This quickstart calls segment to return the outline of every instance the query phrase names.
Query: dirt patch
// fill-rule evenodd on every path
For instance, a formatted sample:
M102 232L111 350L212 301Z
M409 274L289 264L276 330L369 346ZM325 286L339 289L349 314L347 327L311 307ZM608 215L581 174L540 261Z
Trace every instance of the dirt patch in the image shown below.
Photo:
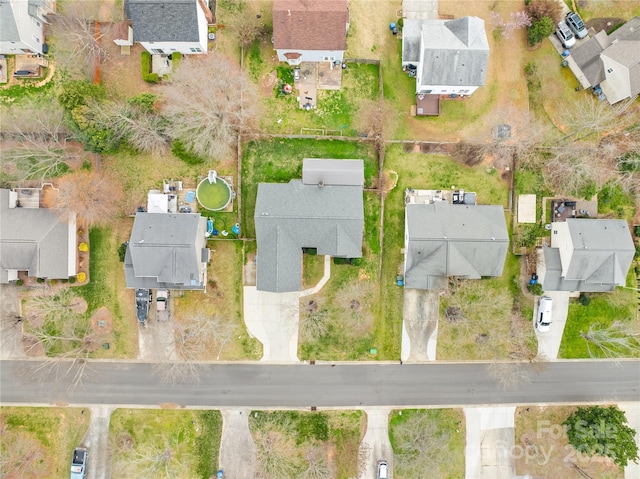
M74 297L71 301L70 303L70 307L75 313L82 314L86 312L88 308L88 307L87 303L85 299L81 297Z
M27 336L23 336L23 345L25 353L30 357L45 357L45 352L43 344L35 337L26 335Z
M265 97L269 97L273 96L273 90L276 84L277 80L277 74L276 70L262 76L259 81L259 85L261 94Z
M586 21L585 24L588 30L592 28L597 32L604 30L609 33L617 26L625 22L625 20L621 18L617 17L606 17L602 18L594 18Z
M108 335L112 331L113 327L113 318L111 312L105 307L101 307L91 316L90 321L92 330L99 336L103 336Z

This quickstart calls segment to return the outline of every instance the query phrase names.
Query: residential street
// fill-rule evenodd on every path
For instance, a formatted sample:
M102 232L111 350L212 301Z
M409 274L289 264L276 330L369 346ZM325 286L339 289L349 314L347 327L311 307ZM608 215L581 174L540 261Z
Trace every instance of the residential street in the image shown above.
M42 361L5 361L0 361L0 403L46 405L56 404L128 406L157 406L164 403L173 403L184 407L287 408L312 407L364 408L370 406L452 406L502 404L508 405L600 402L613 403L637 400L640 394L640 360L602 361L561 361L548 363L547 368L539 374L530 368L530 381L515 391L504 391L488 373L488 363L447 363L409 364L387 363L300 365L234 364L202 364L200 383L164 385L153 372L153 364L133 362L94 361L89 364L80 385L69 391L73 371L65 376L52 374L36 376L35 369Z

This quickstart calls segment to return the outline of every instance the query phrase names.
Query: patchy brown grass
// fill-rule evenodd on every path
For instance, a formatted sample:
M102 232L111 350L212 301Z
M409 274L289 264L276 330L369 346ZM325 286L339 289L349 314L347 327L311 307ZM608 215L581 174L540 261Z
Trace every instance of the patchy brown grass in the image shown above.
M515 415L515 447L514 452L517 474L538 477L581 477L579 470L587 474L583 476L604 479L622 479L624 475L622 468L618 467L608 458L600 456L588 457L577 451L568 443L568 439L562 423L577 407L530 407L517 407Z

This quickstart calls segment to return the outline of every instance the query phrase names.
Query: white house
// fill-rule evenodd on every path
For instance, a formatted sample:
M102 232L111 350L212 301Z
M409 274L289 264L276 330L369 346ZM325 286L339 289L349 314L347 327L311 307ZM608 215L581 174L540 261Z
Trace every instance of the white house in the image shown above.
M47 22L47 14L55 13L56 0L0 0L0 54L18 55L23 54L41 54L46 53L44 26Z
M349 12L346 0L273 0L273 42L279 61L287 62L291 65L297 65L303 62L342 62L346 48L346 38L349 26Z
M405 19L403 29L403 41L402 62L403 68L414 71L416 79L416 95L461 95L468 96L474 93L479 87L484 85L489 55L489 47L483 20L476 17L465 17L452 20L443 20Z
M139 43L148 51L153 54L169 54L176 52L183 54L207 54L208 24L213 22L213 17L205 0L125 0L125 15L131 21L133 32L133 43Z

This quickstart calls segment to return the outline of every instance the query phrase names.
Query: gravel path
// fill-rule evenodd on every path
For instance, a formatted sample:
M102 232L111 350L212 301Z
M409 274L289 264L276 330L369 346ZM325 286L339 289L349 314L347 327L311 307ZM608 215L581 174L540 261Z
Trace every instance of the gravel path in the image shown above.
M223 422L223 428L220 449L219 461L220 467L224 472L225 477L232 479L254 479L256 468L256 447L249 429L248 422L248 417L250 413L249 409L244 410L222 410Z

